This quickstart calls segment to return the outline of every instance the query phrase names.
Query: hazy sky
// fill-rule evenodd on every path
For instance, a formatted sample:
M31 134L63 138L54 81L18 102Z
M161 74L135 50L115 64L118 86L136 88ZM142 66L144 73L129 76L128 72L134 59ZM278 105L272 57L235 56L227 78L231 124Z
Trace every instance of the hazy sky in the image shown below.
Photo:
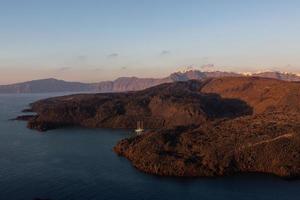
M162 77L183 66L192 65L201 69L201 65L214 64L214 69L232 71L282 70L300 73L300 1L296 0L234 0L121 0L0 0L0 84L9 83L33 79L52 77L63 79L90 82L113 79L120 76Z

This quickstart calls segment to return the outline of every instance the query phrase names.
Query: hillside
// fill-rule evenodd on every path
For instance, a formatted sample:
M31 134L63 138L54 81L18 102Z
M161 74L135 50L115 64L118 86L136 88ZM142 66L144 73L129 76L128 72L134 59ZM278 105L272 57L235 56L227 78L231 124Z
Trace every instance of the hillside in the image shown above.
M191 81L168 83L137 92L122 93L84 94L52 98L33 103L30 111L36 112L37 116L22 116L18 118L28 120L28 127L42 131L68 126L77 125L93 128L135 128L137 120L143 120L145 126L148 130L143 135L124 139L117 144L114 149L116 153L129 159L135 167L147 173L166 176L218 176L244 172L252 172L269 173L284 177L300 177L300 83L255 77L224 77L208 79L201 81Z
M196 81L190 81L186 82L178 82L170 84L164 84L138 92L128 93L85 94L57 97L39 101L32 104L32 111L37 112L38 116L29 121L29 127L41 130L46 130L67 125L78 125L96 128L135 128L137 120L143 120L146 127L153 129L168 127L197 124L206 121L211 118L233 117L252 113L252 109L244 102L236 99L222 98L216 94L206 94L199 92L204 82Z
M207 82L207 84L203 87L201 91L205 93L216 93L220 95L224 98L234 98L242 100L246 102L254 109L255 113L276 112L276 111L287 112L293 112L300 113L300 97L299 82L289 82L266 78L250 77L246 78L240 77L233 78L227 77L222 78L214 79Z

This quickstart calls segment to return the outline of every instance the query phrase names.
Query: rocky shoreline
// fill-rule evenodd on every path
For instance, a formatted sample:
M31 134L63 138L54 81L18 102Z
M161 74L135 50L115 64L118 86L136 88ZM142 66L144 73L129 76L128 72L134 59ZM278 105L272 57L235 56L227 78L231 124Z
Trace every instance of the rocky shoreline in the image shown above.
M196 177L200 176L221 176L244 172L251 172L266 173L289 178L300 176L300 83L280 81L272 79L248 77L227 77L209 79L202 81L192 81L164 84L138 92L95 94L82 94L51 98L35 102L28 111L35 112L35 116L21 116L16 119L28 121L28 127L41 131L45 131L62 127L76 125L93 128L135 128L137 120L142 120L149 131L142 135L122 140L113 148L116 153L129 159L135 167L144 172L164 176Z
M231 175L237 173L250 172L274 174L281 177L290 178L299 177L300 173L300 116L294 116L291 118L286 118L277 112L270 116L266 115L243 117L232 121L227 120L210 124L201 125L196 127L183 127L169 130L153 131L148 132L141 136L125 139L121 141L114 147L114 151L119 155L128 158L136 168L147 173L165 176L196 177L206 176L207 177ZM281 122L276 122L277 118L280 118Z

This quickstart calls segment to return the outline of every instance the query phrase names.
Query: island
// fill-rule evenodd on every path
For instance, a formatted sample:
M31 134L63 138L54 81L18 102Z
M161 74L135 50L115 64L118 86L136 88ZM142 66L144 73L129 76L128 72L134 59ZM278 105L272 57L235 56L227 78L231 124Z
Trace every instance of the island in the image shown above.
M163 84L140 91L117 93L79 94L50 98L32 103L26 111L35 112L36 115L22 116L18 119L28 121L28 127L42 131L68 126L80 126L92 128L122 128L135 129L137 121L142 121L146 130L143 134L121 140L113 149L118 155L126 157L138 169L147 173L164 176L197 177L206 177L221 176L247 172L266 173L288 178L297 178L300 174L300 82L290 82L268 78L254 77L221 77L202 80L191 80Z

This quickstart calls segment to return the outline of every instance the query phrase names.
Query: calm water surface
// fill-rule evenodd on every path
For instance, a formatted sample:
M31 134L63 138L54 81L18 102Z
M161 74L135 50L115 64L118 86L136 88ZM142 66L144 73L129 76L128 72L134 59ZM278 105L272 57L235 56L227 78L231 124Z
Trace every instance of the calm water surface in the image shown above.
M126 159L116 156L112 150L117 141L129 135L129 131L122 130L71 128L51 131L42 134L25 128L27 123L7 120L17 116L23 108L31 102L50 96L48 93L41 95L0 95L0 200L30 200L36 197L47 198L54 200L70 200L115 199L130 200L134 199L145 200L187 199L212 200L222 199L235 200L251 200L255 199L272 200L281 200L300 199L300 181L286 181L273 177L257 175L248 175L210 179L186 179L164 178L143 174L132 167Z

